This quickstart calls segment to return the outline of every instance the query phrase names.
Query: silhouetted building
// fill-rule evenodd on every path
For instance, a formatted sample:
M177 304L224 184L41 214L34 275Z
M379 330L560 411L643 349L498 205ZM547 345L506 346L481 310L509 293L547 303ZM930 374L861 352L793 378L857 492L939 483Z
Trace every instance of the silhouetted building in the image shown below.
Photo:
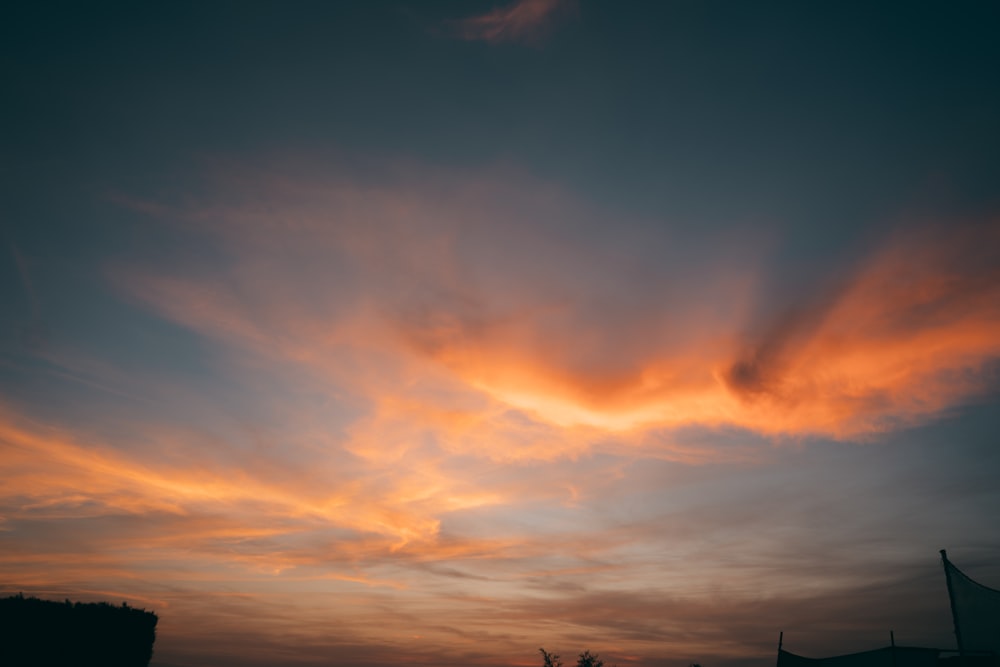
M816 659L799 656L779 648L778 667L938 667L941 651L933 648L901 647L890 646L885 648L845 655Z
M824 658L808 658L785 651L782 646L783 632L779 641L777 667L1000 667L1000 592L978 583L962 572L949 561L945 550L941 550L956 639L957 649L891 646L879 649Z
M996 667L1000 664L995 653L989 652L969 652L962 656L956 650L915 647L891 646L883 648L856 653L823 658L808 658L779 649L777 667Z
M0 599L0 664L4 667L148 667L152 654L157 617L154 613L129 607L125 604L119 607L105 603L72 603L68 600L62 603L18 596Z

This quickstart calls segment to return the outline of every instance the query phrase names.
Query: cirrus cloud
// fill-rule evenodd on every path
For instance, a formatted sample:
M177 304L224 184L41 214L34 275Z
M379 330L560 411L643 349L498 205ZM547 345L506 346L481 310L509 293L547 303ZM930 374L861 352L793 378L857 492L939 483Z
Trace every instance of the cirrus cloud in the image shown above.
M373 185L338 179L328 183L260 174L249 176L252 189L230 189L213 202L175 212L191 233L218 247L225 264L190 266L182 272L127 269L118 275L127 293L178 323L356 395L370 407L349 428L355 454L402 452L428 437L449 451L508 458L543 458L588 450L610 433L618 443L648 443L650 429L734 427L776 436L862 437L927 420L990 389L1000 345L1000 288L995 269L996 224L925 227L920 233L889 236L835 284L802 303L781 306L789 315L761 328L756 313L777 310L759 295L767 254L738 234L728 241L666 234L638 238L631 222L606 220L598 209L510 172L475 176L427 172ZM687 258L700 243L697 266Z

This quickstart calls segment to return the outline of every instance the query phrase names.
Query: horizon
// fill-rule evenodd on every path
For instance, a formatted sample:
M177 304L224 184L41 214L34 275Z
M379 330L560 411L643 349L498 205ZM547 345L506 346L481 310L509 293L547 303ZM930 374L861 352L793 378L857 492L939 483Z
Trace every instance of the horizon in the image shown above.
M776 659L779 631L789 652L820 657L898 646L956 647L939 549L976 581L1000 589L1000 181L1000 4L611 2L592 0L271 1L143 4L22 3L0 24L0 61L6 84L0 205L0 594L123 603L158 615L152 667L541 665L539 646L570 662L587 649L617 667L761 667Z

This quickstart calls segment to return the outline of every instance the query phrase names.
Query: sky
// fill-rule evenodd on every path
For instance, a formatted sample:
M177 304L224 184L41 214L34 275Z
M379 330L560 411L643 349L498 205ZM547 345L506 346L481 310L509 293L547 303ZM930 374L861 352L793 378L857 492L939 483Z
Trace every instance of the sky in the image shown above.
M586 648L620 667L758 667L774 661L779 631L788 651L818 657L897 644L954 648L940 548L973 579L1000 589L1000 78L1000 6L994 3L519 0L178 1L165 3L35 2L5 7L0 36L0 593L129 603L160 615L152 667L541 666L540 646L571 663Z

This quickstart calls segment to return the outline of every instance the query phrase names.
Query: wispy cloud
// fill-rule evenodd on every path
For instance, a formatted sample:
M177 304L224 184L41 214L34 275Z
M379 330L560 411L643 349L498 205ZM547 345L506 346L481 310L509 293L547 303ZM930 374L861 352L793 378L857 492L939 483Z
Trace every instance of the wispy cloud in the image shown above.
M385 664L387 654L443 664L443 654L470 664L531 664L539 644L566 652L591 646L622 665L652 656L729 659L771 653L760 638L819 603L849 609L872 582L892 582L899 557L882 524L853 521L830 536L811 533L815 525L866 514L869 494L839 493L838 445L807 448L821 474L797 474L794 450L769 447L775 440L815 436L858 439L932 419L988 390L1000 339L994 225L959 225L886 238L828 288L798 304L775 304L759 292L768 256L752 234L698 238L612 216L597 206L510 170L454 171L396 166L370 182L305 170L228 170L207 180L212 195L183 205L119 200L179 237L148 261L116 263L106 274L129 305L156 314L199 342L205 368L193 376L132 372L55 355L51 359L114 391L77 398L96 413L91 421L40 417L8 401L0 411L0 579L31 590L155 599L164 622L157 656L184 665L193 650L212 655L211 637L229 644L243 665L248 649L226 634L232 617L255 632L255 649L279 662L288 636L296 636L302 665L350 654L361 664ZM885 570L853 571L848 542L886 560ZM932 520L898 512L887 505L892 526ZM900 591L894 607L924 609L923 602ZM803 563L843 563L843 572L818 572ZM877 483L852 470L851 489ZM786 466L776 483L761 463Z
M498 7L484 14L462 19L451 23L455 33L459 38L471 41L485 41L491 43L497 43L513 41L534 41L545 35L555 21L576 11L577 5L576 0L515 0L514 2Z
M989 389L991 365L1000 355L1000 318L995 261L984 248L995 248L996 225L964 225L911 237L890 237L839 284L806 303L783 306L790 315L761 328L753 311L766 257L716 243L695 267L685 261L683 240L656 258L640 256L649 250L618 245L596 212L564 195L519 180L427 175L389 187L342 183L295 186L260 181L255 192L269 192L267 204L243 197L180 214L196 220L233 260L224 276L194 266L183 275L132 270L122 280L131 294L173 320L258 355L287 362L318 380L359 394L371 409L350 427L354 454L376 451L381 458L431 434L446 450L506 458L546 458L590 449L608 433L619 443L649 443L648 430L694 426L735 427L772 435L858 437L921 422ZM770 313L775 304L756 303Z
M992 367L1000 355L1000 272L995 251L1000 235L996 224L925 227L892 237L868 261L833 290L795 309L767 328L763 336L723 373L726 385L749 406L765 414L778 409L786 415L771 422L778 430L804 430L844 437L905 426L933 416L987 389L993 384Z

